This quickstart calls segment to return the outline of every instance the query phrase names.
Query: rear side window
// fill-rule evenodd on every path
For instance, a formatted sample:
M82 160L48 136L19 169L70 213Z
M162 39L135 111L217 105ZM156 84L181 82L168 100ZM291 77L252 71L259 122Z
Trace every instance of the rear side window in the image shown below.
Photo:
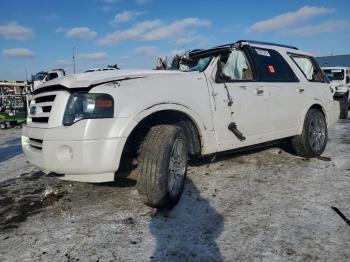
M317 64L311 57L303 56L292 54L290 54L290 56L302 72L308 81L313 82L328 82L325 76L322 71Z
M293 71L283 57L275 50L252 47L253 58L257 66L259 72L260 80L266 82L299 82L295 75Z
M55 73L49 73L47 77L47 79L48 81L58 77L58 74L54 72Z

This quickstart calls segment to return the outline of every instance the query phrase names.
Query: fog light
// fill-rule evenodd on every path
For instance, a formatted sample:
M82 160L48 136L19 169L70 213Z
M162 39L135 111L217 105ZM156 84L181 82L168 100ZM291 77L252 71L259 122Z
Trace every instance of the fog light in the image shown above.
M57 152L57 157L60 162L65 162L73 159L74 156L72 148L70 146L64 145L65 146L60 146Z

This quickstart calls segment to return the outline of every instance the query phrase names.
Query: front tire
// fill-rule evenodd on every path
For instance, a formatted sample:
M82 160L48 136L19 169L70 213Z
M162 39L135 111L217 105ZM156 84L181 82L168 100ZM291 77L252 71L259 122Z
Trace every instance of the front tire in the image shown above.
M151 128L149 132L146 136L141 146L138 159L138 169L139 175L137 185L139 193L144 203L149 206L159 208L171 208L177 203L181 196L184 186L186 176L188 156L187 144L187 140L181 127L170 125L159 125Z
M325 150L328 138L328 133L327 126L324 114L318 109L312 108L307 113L304 121L303 130L301 135L298 135L292 138L291 143L292 141L292 146L294 150L298 156L307 157L316 157L322 154Z

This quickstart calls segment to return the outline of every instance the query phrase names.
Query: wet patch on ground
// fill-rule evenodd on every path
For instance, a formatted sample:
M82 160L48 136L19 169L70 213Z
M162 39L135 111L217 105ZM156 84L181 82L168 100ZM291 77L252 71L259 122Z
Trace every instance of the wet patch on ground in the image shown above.
M8 180L0 183L0 230L4 230L18 227L20 223L25 222L29 216L36 214L49 205L63 197L64 192L61 192L54 197L45 197L44 192L49 182L43 173L38 172L31 174L22 174L20 178ZM50 181L54 183L56 181Z

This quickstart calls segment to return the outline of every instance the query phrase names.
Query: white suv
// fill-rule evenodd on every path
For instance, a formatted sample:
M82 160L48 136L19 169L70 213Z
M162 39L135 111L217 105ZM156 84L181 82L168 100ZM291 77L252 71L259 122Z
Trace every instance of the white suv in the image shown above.
M348 67L322 67L323 70L333 86L335 90L335 96L334 94L335 99L339 101L340 105L340 118L343 119L347 119L348 117L348 112L350 108L350 102L349 104L350 98L349 94L350 88L350 68Z
M145 203L155 207L169 207L177 202L183 190L188 158L255 145L284 138L289 139L298 156L313 157L320 155L326 146L329 127L335 123L339 115L339 106L333 99L334 91L312 56L293 47L253 41L239 41L235 43L204 50L197 50L189 53L181 59L178 70L127 71L123 70L72 75L50 81L38 87L30 104L27 126L23 129L22 146L29 161L44 171L65 174L61 179L90 182L114 181L116 171L130 158L138 176L138 189Z

